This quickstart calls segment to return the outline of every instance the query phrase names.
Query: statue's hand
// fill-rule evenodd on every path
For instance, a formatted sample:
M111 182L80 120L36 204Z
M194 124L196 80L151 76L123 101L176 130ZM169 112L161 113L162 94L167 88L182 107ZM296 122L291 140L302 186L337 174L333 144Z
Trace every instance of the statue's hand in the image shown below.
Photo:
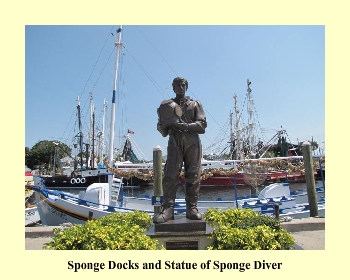
M174 125L180 130L184 131L188 130L189 126L189 124L185 123L175 123Z
M168 135L168 129L166 125L165 127L162 123L158 123L157 128L157 129L161 134L164 138L165 137Z
M179 129L179 130L184 131L197 132L195 133L203 134L205 131L205 127L202 126L200 122L194 122L192 123L176 123L173 125Z
M166 137L168 134L168 132L163 130L164 131L160 131L161 135L164 137Z

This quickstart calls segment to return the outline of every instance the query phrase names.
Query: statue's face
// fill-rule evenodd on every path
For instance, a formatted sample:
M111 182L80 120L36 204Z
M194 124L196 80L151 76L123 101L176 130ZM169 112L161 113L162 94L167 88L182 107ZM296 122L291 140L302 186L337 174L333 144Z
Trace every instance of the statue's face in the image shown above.
M183 79L182 81L177 81L174 85L174 92L175 92L177 96L184 96L186 91L186 83Z

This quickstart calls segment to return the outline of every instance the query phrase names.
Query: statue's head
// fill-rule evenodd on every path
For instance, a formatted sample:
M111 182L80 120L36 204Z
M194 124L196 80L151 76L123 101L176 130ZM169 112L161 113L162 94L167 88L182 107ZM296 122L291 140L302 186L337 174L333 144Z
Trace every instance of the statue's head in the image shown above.
M180 84L184 82L185 82L186 88L187 91L188 87L188 82L186 78L181 77L178 77L174 78L172 85L173 86L173 90L175 90L175 89L174 85L176 84Z

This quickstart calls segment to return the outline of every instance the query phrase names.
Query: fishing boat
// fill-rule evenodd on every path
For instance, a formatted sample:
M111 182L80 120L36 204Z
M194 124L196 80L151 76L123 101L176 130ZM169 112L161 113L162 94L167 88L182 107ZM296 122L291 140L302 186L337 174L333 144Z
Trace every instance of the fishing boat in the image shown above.
M70 174L67 170L64 174L46 175L41 175L41 177L44 181L45 186L49 189L59 190L66 189L80 189L84 190L93 183L108 183L108 170L104 164L98 164L96 168L89 166L86 169L87 163L82 170L80 167L79 169L75 168ZM132 136L126 134L123 152L120 157L124 159L123 161L115 161L112 166L120 171L121 177L123 177L124 183L124 188L138 188L142 186L147 186L152 184L152 180L132 175L134 173L138 173L140 172L146 174L152 170L152 163L141 162L137 157L133 151L131 137ZM84 162L83 157L78 162ZM57 142L56 149L59 145ZM79 155L83 155L81 151Z
M303 163L300 147L287 142L288 135L285 130L281 128L272 138L265 143L257 137L255 111L251 86L251 81L247 80L247 92L246 97L247 105L248 119L246 124L242 124L243 117L241 112L238 107L237 95L233 95L234 101L234 110L235 114L231 112L229 126L230 130L228 143L225 137L225 148L220 147L220 153L229 149L229 153L224 160L220 155L216 155L216 159L202 159L202 168L203 172L201 180L201 186L206 187L232 186L235 185L251 185L253 186L264 185L277 182L305 182L305 175L299 170L294 169L292 173L288 168L283 169L280 165L274 163L276 162L290 164L297 166ZM214 149L214 145L219 145L224 138L205 148L208 154L213 155L210 151ZM180 182L184 184L184 179L180 177Z
M25 226L31 226L39 223L40 221L40 217L36 203L35 204L34 191L32 190L26 189L25 208ZM27 186L31 186L33 185L29 185Z
M80 99L78 96L77 101L77 111L79 131L78 136L78 142L75 146L79 148L79 157L73 157L61 146L59 142L53 142L54 146L54 152L53 169L52 174L42 174L41 177L44 181L46 187L50 189L85 189L93 183L107 183L108 179L107 175L108 169L102 164L96 164L93 149L90 154L87 148L84 159L83 144L83 136L81 120L80 103ZM64 169L61 165L61 160L58 156L58 149L69 155L67 163L68 167ZM91 95L90 100L90 109L91 119L94 120L94 110L93 99ZM56 165L64 172L58 173L56 172ZM94 135L94 122L93 120L91 125L92 129L92 135ZM94 136L92 136L92 142L91 146L94 147Z
M122 153L118 158L123 158L123 161L117 161L113 162L113 167L118 175L123 178L124 188L138 188L144 186L148 186L153 184L150 174L153 169L153 162L146 162L139 160L133 149L133 141L129 133L125 137L125 141Z
M41 177L44 181L47 188L52 189L85 189L93 183L104 183L108 182L107 169L96 169L94 170L84 170L74 173L74 175L57 174L52 176L48 175L42 175Z
M25 167L25 226L30 226L36 224L40 221L40 216L36 204L35 206L34 191L29 189L28 187L34 185L34 180L32 172L32 170L26 166Z
M26 166L25 167L25 186L29 185L33 185L34 181L33 177L32 170Z
M35 191L36 200L42 224L49 226L56 226L64 223L83 224L88 220L95 219L117 212L125 213L136 210L146 212L150 215L154 215L154 204L155 198L145 198L127 197L123 195L123 185L122 180L117 180L113 184L103 183L95 183L88 187L86 191L81 191L78 196L55 190L49 190L41 186L32 186L29 188ZM279 214L280 218L288 216L297 219L310 216L310 212L307 193L305 192L290 192L289 183L275 183L266 187L260 192L258 196L251 196L239 197L235 200L227 201L220 199L213 201L203 201L199 200L197 206L199 211L203 213L210 208L218 208L224 210L230 208L250 208L254 211L271 216L275 214L275 205L279 206ZM324 189L320 187L317 191L317 196L319 216L325 216L325 208ZM185 215L186 209L186 204L185 199L176 199L174 209L175 215Z
M302 162L303 157L299 156L292 156L290 157L266 158L243 160L208 160L202 159L201 163L202 167L201 187L210 187L252 185L264 185L281 182L287 182L291 183L296 182L305 182L305 175L299 171L292 172L288 172L288 170L280 170L272 168L260 168L262 162L266 162L266 167L269 162L272 167L274 162L279 162L283 161L287 162L294 161ZM184 178L180 176L180 182L184 184Z
M325 157L324 155L322 156L315 156L315 157L318 161L318 167L316 169L316 174L317 172L316 178L318 179L325 180Z
M28 184L27 186L26 184L25 197L25 226L29 226L34 225L40 222L40 217L37 206L36 205L34 195L34 191L28 189L29 186L33 186L33 184Z
M25 226L31 226L39 223L40 221L40 214L39 214L37 206L33 206L35 207L31 207L25 208Z
M115 178L112 182L106 183L93 183L84 191L80 191L78 196L72 195L64 191L52 190L47 189L43 183L30 187L34 192L42 225L58 225L64 223L82 224L88 220L100 218L101 217L116 212L124 213L136 210L150 212L148 204L144 199L132 199L136 202L134 203L124 200L122 193L122 180ZM113 179L113 174L109 173L109 179Z

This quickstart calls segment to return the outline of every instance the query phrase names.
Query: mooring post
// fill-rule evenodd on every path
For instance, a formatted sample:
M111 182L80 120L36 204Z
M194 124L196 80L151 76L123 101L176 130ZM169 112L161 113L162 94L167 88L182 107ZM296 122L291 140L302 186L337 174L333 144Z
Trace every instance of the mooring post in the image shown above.
M91 211L89 211L88 219L89 221L92 220L93 216L93 212Z
M302 150L304 163L305 171L306 182L307 186L308 200L310 208L310 217L313 217L318 216L318 209L316 192L314 174L313 162L310 142L306 141L302 143Z
M325 187L325 183L323 170L320 156L318 159L320 171L321 179L322 179L323 187Z
M276 219L279 220L279 205L277 204L275 204L273 205L274 209L274 214Z
M158 144L153 150L153 164L154 184L154 196L156 197L160 197L163 195L162 182L162 150L161 148ZM155 205L154 208L154 214L158 214L161 213L161 206Z

